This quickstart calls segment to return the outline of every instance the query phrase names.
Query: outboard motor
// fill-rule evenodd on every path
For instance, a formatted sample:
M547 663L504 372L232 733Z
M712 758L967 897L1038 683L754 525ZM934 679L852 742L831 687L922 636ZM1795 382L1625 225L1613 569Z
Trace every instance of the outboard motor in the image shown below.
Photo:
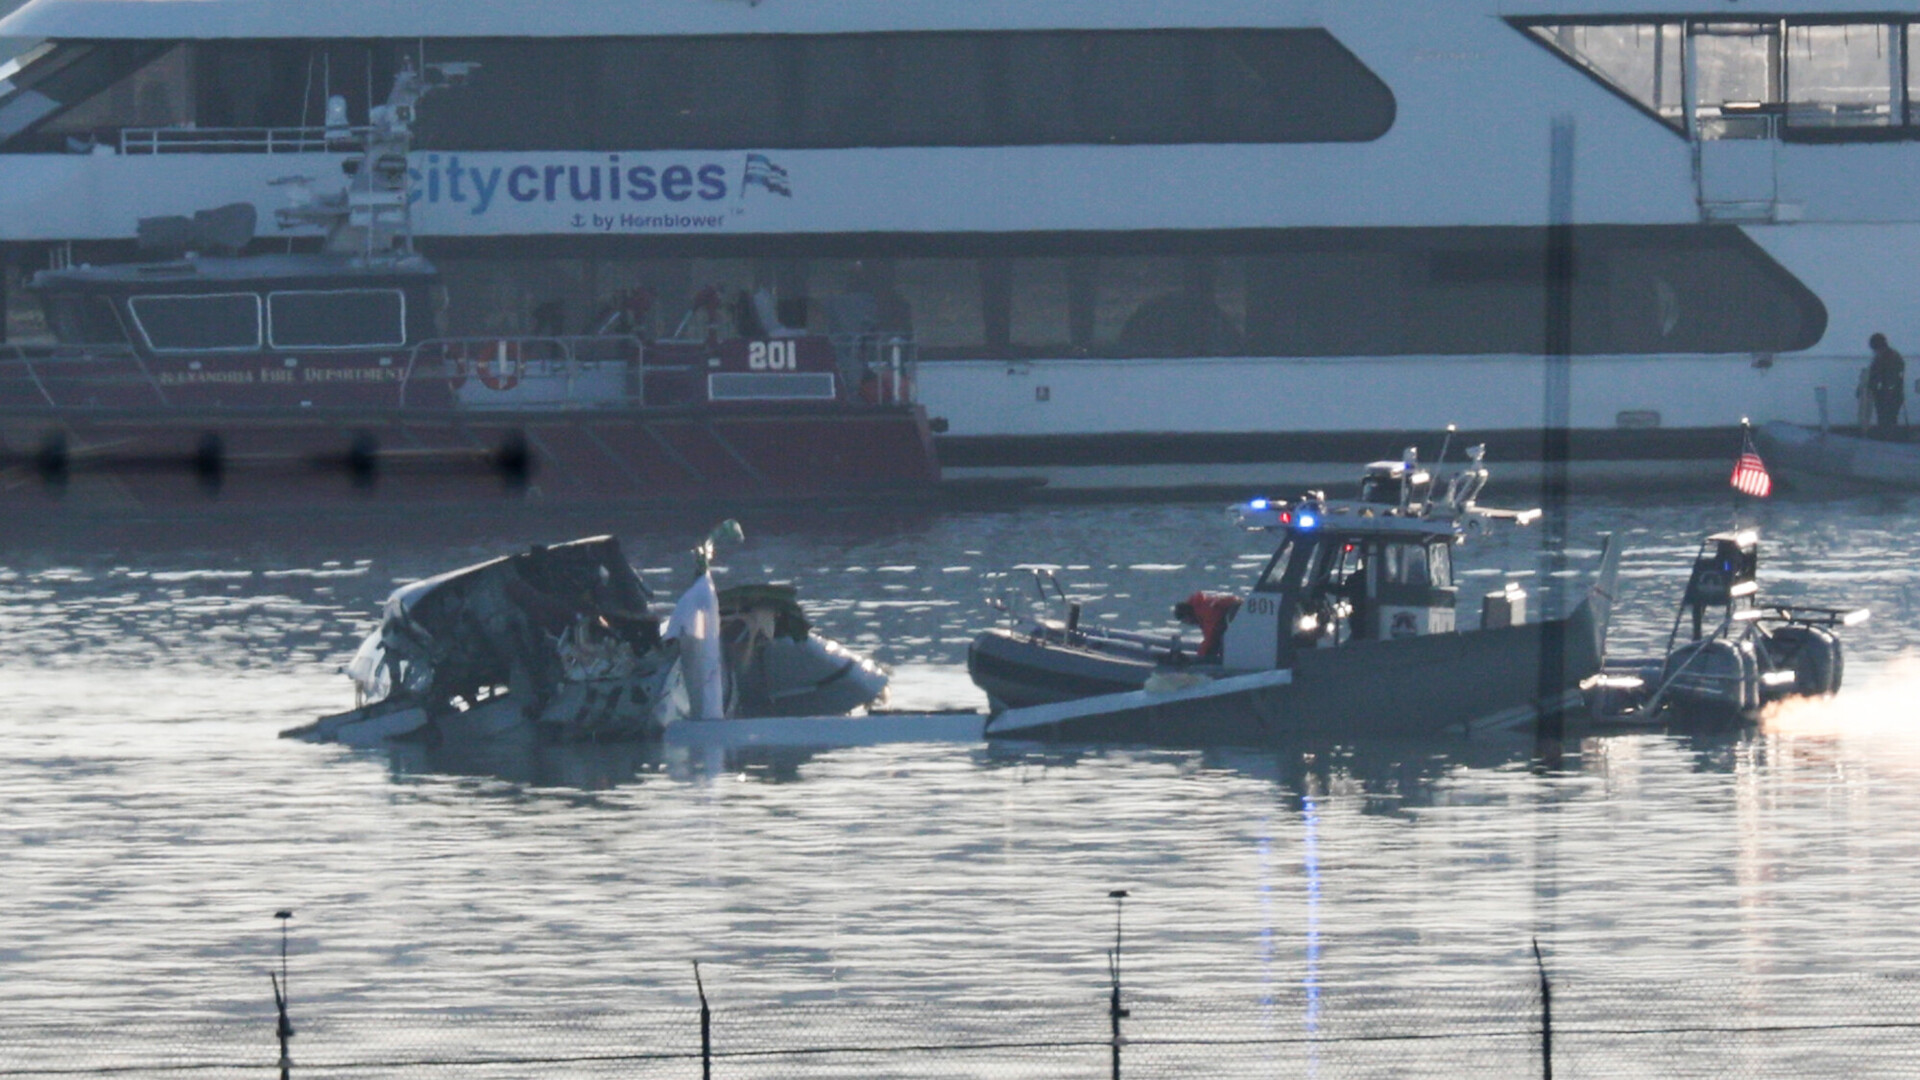
M1770 700L1791 695L1815 697L1831 696L1840 690L1844 669L1844 653L1838 636L1828 627L1803 623L1791 623L1772 629L1766 636L1764 647L1774 669L1793 672L1793 681L1766 686L1766 697Z
M1589 703L1603 716L1651 715L1669 703L1708 716L1751 718L1769 703L1796 696L1826 697L1840 689L1844 657L1836 629L1866 621L1867 610L1760 603L1757 584L1758 534L1753 529L1707 536L1695 558L1663 659L1644 661L1608 661L1608 675L1589 688ZM1692 639L1681 641L1682 625L1691 613ZM1710 607L1722 612L1709 632L1706 615Z

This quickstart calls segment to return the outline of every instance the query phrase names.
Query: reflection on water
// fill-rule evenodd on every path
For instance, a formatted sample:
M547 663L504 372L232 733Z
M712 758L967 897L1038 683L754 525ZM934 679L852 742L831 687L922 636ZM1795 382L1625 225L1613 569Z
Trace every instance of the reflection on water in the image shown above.
M254 1010L278 906L295 908L294 961L301 999L318 1007L562 1010L687 998L686 960L699 958L717 994L795 999L1078 994L1104 986L1110 888L1127 888L1128 981L1142 992L1310 1002L1305 1022L1352 985L1416 988L1526 972L1535 934L1560 973L1675 975L1903 970L1920 937L1907 909L1920 866L1920 737L1910 725L1920 670L1897 660L1920 645L1920 521L1909 504L1862 501L1764 506L1766 589L1779 600L1869 604L1875 621L1848 634L1848 687L1838 701L1778 709L1759 730L1706 736L1636 733L1589 736L1562 775L1536 775L1524 736L1183 751L941 743L745 749L618 745L403 746L378 754L278 740L277 732L349 703L341 664L392 586L537 540L616 530L663 594L683 581L694 524L600 521L489 528L448 541L427 536L93 537L91 544L0 540L0 837L8 887L0 893L0 996L15 1016ZM1261 537L1231 530L1215 507L1088 507L748 525L749 543L729 554L723 580L791 579L823 630L901 669L895 705L933 710L978 704L958 665L992 595L1026 584L1006 567L1048 560L1103 623L1166 634L1173 598L1237 584L1266 555ZM1629 540L1616 640L1631 651L1662 641L1698 534L1725 522L1686 504L1636 501L1582 507L1570 532L1590 560L1602 526ZM1497 533L1464 550L1467 592L1534 569L1532 533Z

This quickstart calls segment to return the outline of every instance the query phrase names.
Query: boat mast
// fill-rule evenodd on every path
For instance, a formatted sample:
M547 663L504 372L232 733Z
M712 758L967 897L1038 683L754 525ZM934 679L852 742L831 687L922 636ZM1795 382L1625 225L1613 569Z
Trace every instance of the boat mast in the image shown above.
M352 151L340 164L349 181L344 189L319 197L311 192L312 177L288 177L274 183L292 185L291 205L278 209L275 218L282 229L317 227L324 230L323 252L350 257L364 266L395 263L414 254L409 195L412 127L418 102L436 87L462 81L478 65L469 63L438 64L422 69L436 78L431 82L407 60L397 74L386 103L369 109L368 126L358 129L329 129L328 146ZM344 111L344 101L329 97L328 112Z

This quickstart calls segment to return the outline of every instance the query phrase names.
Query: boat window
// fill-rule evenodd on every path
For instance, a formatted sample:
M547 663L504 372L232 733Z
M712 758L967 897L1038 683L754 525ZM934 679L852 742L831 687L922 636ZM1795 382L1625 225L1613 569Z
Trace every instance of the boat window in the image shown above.
M1268 561L1254 587L1254 591L1268 592L1281 591L1296 547L1290 536L1278 549Z
M878 37L838 36L806 38L797 43L800 74L796 97L803 141L873 146L887 141L881 134L893 82L889 49Z
M1449 543L1430 544L1427 548L1430 571L1431 583L1436 588L1451 588L1454 584L1451 565L1451 547Z
M49 298L46 305L49 328L57 342L73 345L123 345L127 343L126 334L109 300L103 296L57 295Z
M1057 258L1011 259L1006 266L1008 306L1005 321L1009 355L1022 357L1071 356L1068 260Z
M1704 140L1778 138L1808 141L1839 141L1920 137L1911 104L1917 78L1909 57L1916 26L1909 15L1870 20L1816 16L1785 19L1717 18L1637 22L1613 21L1515 20L1517 28L1677 131L1688 131L1684 82L1692 80L1692 132Z
M717 145L780 146L789 139L793 122L780 91L794 76L790 45L776 36L748 38L610 39L599 44L598 77L599 128L619 138L600 141L608 149L694 147ZM432 132L436 123L459 133L461 142L431 144L514 150L549 146L560 132L525 131L510 143L488 125L489 103L519 124L526 88L552 82L552 72L541 73L539 64L561 59L561 45L500 41L485 43L488 53L468 55L466 43L450 43L443 55L480 61L484 66L460 93L478 92L482 99L434 118L454 97L446 94L421 114L422 131ZM566 137L559 149L588 143Z
M397 346L405 344L405 305L403 293L396 289L345 290L275 292L269 296L269 338L274 348L340 348Z
M793 34L559 40L441 39L434 52L481 64L469 84L420 113L421 143L472 150L693 150L976 145L1362 142L1382 137L1395 121L1396 104L1388 86L1324 28L1191 29Z
M871 295L871 317L913 331L923 360L1221 355L1315 357L1539 354L1544 350L1545 228L1461 227L1265 231L1234 234L1092 234L1048 237L966 234L786 236L780 258L737 258L729 240L704 241L726 258L437 258L454 296L449 332L459 336L528 331L535 306L561 301L569 327L581 327L621 289L642 284L653 293L657 334L672 334L697 288L721 285L729 298L758 284L776 285L782 302L805 298L808 329L826 333L857 324L855 293ZM1574 228L1572 353L1576 356L1781 353L1810 348L1824 335L1828 315L1820 300L1736 225L1588 226Z
M1334 587L1341 586L1358 581L1365 571L1366 561L1365 545L1356 541L1346 541L1339 544L1336 556L1331 564L1327 577L1327 585Z
M1771 138L1775 133L1772 106L1781 100L1781 67L1778 50L1779 24L1774 22L1756 23L1712 23L1696 23L1689 29L1697 83L1695 111L1695 125L1702 139Z
M1915 103L1920 100L1920 63L1914 63L1915 50L1920 47L1920 23L1907 25L1903 48L1903 55L1907 76L1905 122L1911 128L1920 125L1920 106Z
M1789 127L1803 129L1886 128L1901 124L1902 28L1883 24L1793 25L1787 29L1786 58L1788 75L1786 120Z
M1221 265L1214 259L1149 257L1090 260L1091 328L1086 345L1089 355L1121 357L1163 357L1193 355L1236 355L1243 349L1240 321L1221 307L1220 299L1221 287Z
M986 339L981 275L976 261L959 259L913 259L897 261L893 280L910 319L909 324L923 358L981 355Z
M1385 546L1382 561L1381 581L1385 583L1420 586L1434 585L1428 557L1428 548L1418 543L1390 543Z
M166 48L165 44L141 41L59 43L45 51L37 50L22 59L26 61L0 77L0 144L5 144L42 126L50 117L90 99L154 59ZM60 149L67 149L64 136L57 140Z
M1247 350L1250 355L1313 356L1455 355L1541 352L1546 348L1541 312L1545 297L1545 229L1415 229L1373 234L1350 232L1333 245L1306 237L1248 261L1246 272ZM1826 312L1819 300L1746 235L1731 227L1622 228L1591 226L1574 229L1572 354L1783 352L1809 348L1826 329Z
M133 317L150 346L157 351L235 350L259 348L262 335L259 297L249 293L134 297L129 303Z
M881 140L891 144L923 139L930 133L945 132L947 142L970 145L992 142L995 132L1004 127L1005 104L996 100L996 74L1003 70L1003 48L994 35L976 34L892 34L882 57L887 63L888 94Z
M1587 24L1551 23L1525 27L1532 36L1676 131L1684 130L1682 24L1676 21Z
M192 84L189 46L176 46L79 104L63 112L44 125L41 131L80 138L110 140L119 129L130 127L156 128L185 125L193 118Z

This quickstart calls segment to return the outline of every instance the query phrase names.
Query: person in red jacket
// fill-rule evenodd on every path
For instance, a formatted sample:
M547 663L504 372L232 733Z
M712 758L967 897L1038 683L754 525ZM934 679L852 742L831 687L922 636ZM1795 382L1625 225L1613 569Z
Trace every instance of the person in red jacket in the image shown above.
M1241 599L1233 594L1197 591L1186 600L1176 604L1174 610L1175 617L1182 622L1198 626L1202 632L1202 640L1198 656L1205 660L1219 659L1223 650L1224 632L1232 616L1241 606Z

